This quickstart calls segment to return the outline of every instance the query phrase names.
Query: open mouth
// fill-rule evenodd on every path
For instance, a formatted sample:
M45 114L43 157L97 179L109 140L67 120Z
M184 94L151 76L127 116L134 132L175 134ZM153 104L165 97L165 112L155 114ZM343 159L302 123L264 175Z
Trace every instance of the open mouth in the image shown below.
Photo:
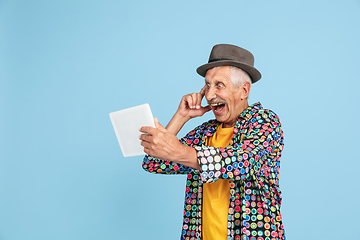
M213 103L215 104L211 104L211 106L214 111L214 112L218 113L222 112L222 111L225 107L226 104L224 103Z

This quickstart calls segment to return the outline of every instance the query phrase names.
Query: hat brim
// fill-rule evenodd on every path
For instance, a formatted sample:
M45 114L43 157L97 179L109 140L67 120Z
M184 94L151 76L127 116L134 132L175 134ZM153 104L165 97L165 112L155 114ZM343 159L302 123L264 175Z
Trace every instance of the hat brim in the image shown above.
M207 71L212 68L220 66L232 66L237 67L243 70L249 74L251 78L252 83L254 83L261 79L261 73L255 68L249 65L235 61L231 60L221 60L223 61L218 61L205 64L197 68L197 73L202 76L205 77Z

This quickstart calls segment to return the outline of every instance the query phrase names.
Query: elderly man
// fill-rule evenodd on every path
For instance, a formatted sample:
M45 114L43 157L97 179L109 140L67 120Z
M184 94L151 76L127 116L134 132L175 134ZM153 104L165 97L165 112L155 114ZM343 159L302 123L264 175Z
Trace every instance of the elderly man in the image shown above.
M251 85L261 78L260 72L254 68L254 57L248 50L232 45L221 44L213 46L208 63L199 67L196 72L205 77L205 85L199 93L188 94L183 97L175 114L165 128L155 119L156 128L148 127L142 127L140 131L147 134L141 134L140 139L146 155L143 161L143 168L150 173L171 174L187 174L183 224L181 236L183 240L199 239L206 240L245 239L256 240L285 239L284 230L280 213L281 197L281 192L279 188L279 178L280 158L283 147L283 135L279 119L275 113L262 107L259 102L248 106L248 98ZM210 120L195 128L179 141L176 136L182 127L188 120L202 115L212 109L216 119ZM201 107L201 100L205 96L209 106Z

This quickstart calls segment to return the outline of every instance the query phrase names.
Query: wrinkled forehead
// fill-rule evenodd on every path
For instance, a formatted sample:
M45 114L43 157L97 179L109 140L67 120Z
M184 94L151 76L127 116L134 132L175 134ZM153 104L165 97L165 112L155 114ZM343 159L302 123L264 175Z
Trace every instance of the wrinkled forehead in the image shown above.
M216 67L208 70L205 76L205 82L216 81L214 80L230 81L231 79L231 71L230 66L219 66L221 67Z

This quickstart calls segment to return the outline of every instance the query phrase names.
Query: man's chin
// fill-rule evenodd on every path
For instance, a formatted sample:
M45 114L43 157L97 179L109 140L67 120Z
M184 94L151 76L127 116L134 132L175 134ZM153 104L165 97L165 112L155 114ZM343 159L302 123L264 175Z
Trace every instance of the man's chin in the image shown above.
M225 119L224 116L220 115L214 113L214 115L217 121L220 122L224 122Z
M233 127L235 125L236 121L237 120L232 121L229 119L230 118L223 115L215 115L215 117L218 122L223 123L223 127L227 128L228 127Z

